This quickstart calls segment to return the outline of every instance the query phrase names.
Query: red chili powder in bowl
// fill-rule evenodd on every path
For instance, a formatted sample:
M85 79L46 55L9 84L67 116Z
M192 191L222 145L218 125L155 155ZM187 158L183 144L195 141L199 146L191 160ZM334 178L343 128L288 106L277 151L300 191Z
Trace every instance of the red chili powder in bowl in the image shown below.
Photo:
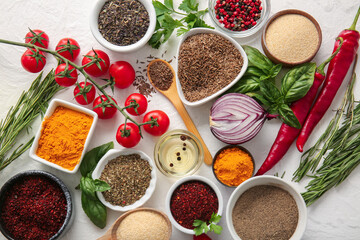
M193 222L198 219L208 223L211 217L212 213L217 213L218 209L218 199L214 190L208 185L200 181L190 181L185 183L184 183L175 189L170 201L170 206L171 212L175 220L182 226L189 229L194 229Z
M67 203L64 192L62 190L54 181L42 176L25 176L15 182L5 194L3 205L1 208L1 221L3 226L14 239L31 240L49 239L57 233L64 223L67 212Z

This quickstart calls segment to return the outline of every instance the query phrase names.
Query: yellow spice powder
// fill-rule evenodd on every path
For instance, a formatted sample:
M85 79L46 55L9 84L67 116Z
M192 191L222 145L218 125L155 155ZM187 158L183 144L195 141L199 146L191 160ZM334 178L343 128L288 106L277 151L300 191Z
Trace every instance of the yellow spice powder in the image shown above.
M214 165L214 171L218 179L225 184L229 186L238 186L244 181L248 179L252 176L254 168L253 162L249 154L236 147L232 147L234 148L229 148L225 149L219 154L215 160Z
M306 59L310 57L316 50L319 42L319 38L317 30L314 24L306 17L299 14L286 14L279 17L272 22L269 26L266 32L265 38L266 44L271 54L280 60L292 63L295 63Z
M81 155L84 148L84 145L94 118L88 115L65 107L60 106L55 109L54 113L43 121L41 134L36 154L40 157L46 160L69 170L73 170L80 160Z

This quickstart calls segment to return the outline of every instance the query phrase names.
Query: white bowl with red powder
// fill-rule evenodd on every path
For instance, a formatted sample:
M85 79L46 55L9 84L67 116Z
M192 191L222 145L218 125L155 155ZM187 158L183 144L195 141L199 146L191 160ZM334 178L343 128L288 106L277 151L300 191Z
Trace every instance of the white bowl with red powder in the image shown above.
M177 221L173 213L174 208L172 208L173 196L177 198L174 194L179 191L178 189L186 184L191 183L197 183L201 184L206 187L208 192L208 188L212 189L216 196L218 205L216 214L221 215L223 211L223 204L224 204L222 195L219 189L213 182L206 178L198 175L194 175L192 176L184 177L173 184L169 190L167 194L165 202L165 206L166 212L173 226L174 226L179 230L187 234L194 234L194 230L190 228L187 228L179 224L179 218ZM192 198L188 196L192 196L192 190L183 189L184 192L188 191L183 197L179 196L180 201L187 201ZM202 207L212 206L212 197L207 197L207 203ZM204 201L198 199L200 204ZM201 192L196 195L201 195ZM210 189L211 194L213 194ZM183 211L184 215L186 213ZM211 211L210 215L213 213ZM206 196L210 194L204 195ZM192 210L194 211L194 207ZM189 187L189 185L186 186Z
M236 188L230 197L226 209L226 223L233 240L242 240L238 234L246 235L247 238L261 239L266 238L264 235L271 236L276 233L276 239L284 239L285 233L291 237L285 239L300 240L305 231L307 220L307 209L304 201L298 190L290 183L279 177L263 175L251 178L245 181ZM290 228L289 222L293 223ZM236 231L235 225L239 227Z
M176 59L177 63L176 80L176 85L179 96L182 102L188 106L199 106L219 96L232 87L244 74L248 66L248 58L245 52L238 42L224 33L208 28L194 28L185 34L180 41L178 46ZM232 56L224 56L223 51L227 54ZM198 46L201 52L196 52ZM201 63L202 59L204 59L204 64ZM222 66L226 66L225 71ZM194 79L195 76L200 79ZM201 40L199 36L203 36Z

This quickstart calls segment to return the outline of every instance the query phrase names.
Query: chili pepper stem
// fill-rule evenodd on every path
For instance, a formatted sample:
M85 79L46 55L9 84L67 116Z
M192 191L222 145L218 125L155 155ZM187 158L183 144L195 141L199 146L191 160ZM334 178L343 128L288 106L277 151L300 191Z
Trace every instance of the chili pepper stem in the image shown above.
M340 43L338 47L334 53L327 59L321 64L317 67L316 71L322 75L325 75L324 69L327 64L335 57L340 50L343 43L343 38L341 37L337 37L339 38L335 39L340 41Z
M139 127L139 132L142 137L140 125L141 126L147 124L152 124L153 121L149 121L149 123L138 123L127 114L124 110L126 108L122 108L116 104L114 100L105 92L105 90L84 71L84 66L79 66L59 54L58 52L50 50L45 48L39 47L33 44L28 43L24 43L0 39L0 43L30 48L34 48L41 51L46 52L61 60L77 69L85 78L85 84L88 79L103 95L105 95L106 96L108 100L113 106L117 108L125 118L125 121L129 120ZM97 60L92 60L95 61Z
M351 26L348 30L351 30L356 31L355 27L356 29L356 25L360 14L360 6L359 8L353 22Z

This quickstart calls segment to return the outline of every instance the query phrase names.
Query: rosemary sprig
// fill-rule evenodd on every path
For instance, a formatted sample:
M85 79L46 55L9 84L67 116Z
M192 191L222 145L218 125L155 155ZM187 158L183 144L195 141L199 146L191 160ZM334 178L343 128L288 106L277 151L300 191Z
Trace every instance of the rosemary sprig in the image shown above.
M19 134L30 125L31 122L40 114L44 114L48 103L55 93L62 89L55 81L53 71L51 71L42 81L42 73L34 80L28 91L23 92L15 106L11 107L6 116L0 123L0 171L16 159L31 146L34 139L34 137L24 144L21 144L15 148L15 143ZM12 153L9 155L10 149L14 149Z
M306 192L302 193L303 198L308 206L312 204L331 188L337 186L345 180L360 163L360 104L355 105L353 90L356 77L354 73L345 94L342 106L337 112L332 121L334 124L327 129L324 134L328 136L323 139L321 138L310 151L316 153L316 156L312 158L306 153L307 155L304 161L294 174L294 178L299 181L306 174L305 170L309 170L313 168L318 160L323 158L324 160L321 166L316 170L314 174L309 176L312 179L305 188L306 188ZM322 149L317 148L324 142ZM342 121L341 128L337 125ZM325 146L326 150L322 150Z

